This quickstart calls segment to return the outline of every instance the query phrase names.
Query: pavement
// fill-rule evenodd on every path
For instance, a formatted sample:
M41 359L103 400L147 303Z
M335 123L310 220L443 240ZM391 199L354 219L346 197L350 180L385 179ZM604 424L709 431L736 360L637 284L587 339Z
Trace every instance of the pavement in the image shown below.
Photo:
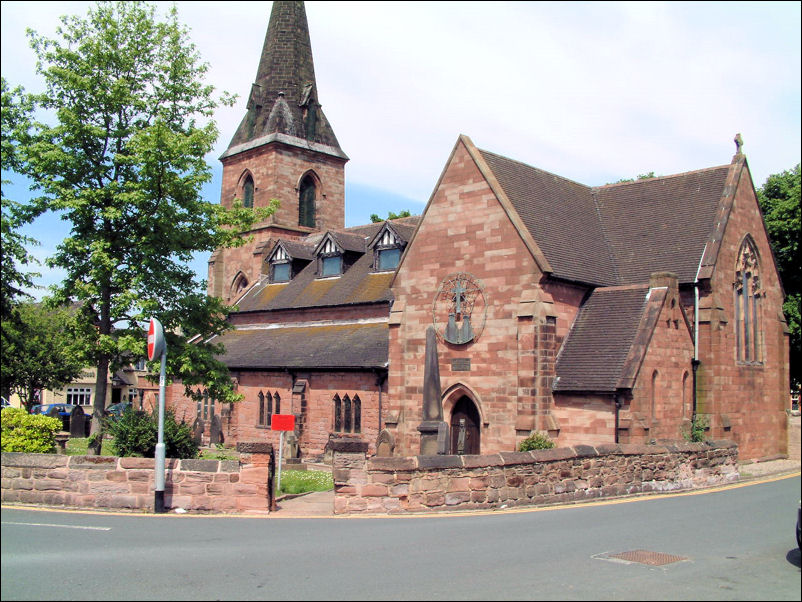
M297 496L286 496L277 500L277 512L270 514L276 518L330 518L335 516L333 512L334 498L334 491L305 493ZM774 460L742 462L739 467L740 475L740 482L745 482L801 472L802 462L798 459L774 459ZM317 470L332 469L323 465L314 465L313 469Z

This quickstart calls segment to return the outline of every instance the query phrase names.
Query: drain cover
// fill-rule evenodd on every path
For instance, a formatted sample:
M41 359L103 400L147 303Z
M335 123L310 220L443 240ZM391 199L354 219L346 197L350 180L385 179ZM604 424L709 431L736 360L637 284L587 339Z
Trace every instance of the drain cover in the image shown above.
M674 555L644 550L634 550L616 554L611 554L607 557L631 562L635 562L652 566L660 566L686 560L689 558Z

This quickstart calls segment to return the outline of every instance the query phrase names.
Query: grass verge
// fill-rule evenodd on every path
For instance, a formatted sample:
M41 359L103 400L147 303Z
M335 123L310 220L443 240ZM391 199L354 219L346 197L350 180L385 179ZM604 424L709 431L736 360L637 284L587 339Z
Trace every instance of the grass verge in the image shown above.
M281 486L276 495L294 494L318 491L327 491L334 488L332 473L325 471L316 471L312 470L302 471L286 470L281 472Z

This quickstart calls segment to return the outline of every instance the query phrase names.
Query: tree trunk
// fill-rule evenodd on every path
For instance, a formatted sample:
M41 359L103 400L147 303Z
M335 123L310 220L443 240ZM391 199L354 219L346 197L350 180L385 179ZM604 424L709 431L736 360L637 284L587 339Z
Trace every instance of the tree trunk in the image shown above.
M103 438L103 424L102 419L105 413L105 404L107 393L107 389L109 362L109 358L104 355L98 360L95 388L95 397L93 403L93 409L91 429L91 436L94 437L94 442L88 448L93 455L101 455L102 442Z

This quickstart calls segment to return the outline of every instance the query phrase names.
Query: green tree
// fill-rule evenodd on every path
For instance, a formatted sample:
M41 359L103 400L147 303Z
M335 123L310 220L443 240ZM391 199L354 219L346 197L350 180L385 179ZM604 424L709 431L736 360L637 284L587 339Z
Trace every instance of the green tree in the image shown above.
M35 400L35 391L45 389L57 389L75 379L87 367L85 342L89 337L80 330L87 327L75 309L49 307L43 303L24 302L15 306L17 318L12 324L7 326L11 336L5 338L2 353L2 389L18 395L29 411Z
M3 325L3 342L7 335L5 326L15 319L13 308L16 300L27 296L23 289L34 287L33 278L35 274L25 272L21 268L33 261L25 247L35 243L31 238L19 234L19 228L27 221L22 211L22 205L6 197L6 192L9 181L2 179L2 188L0 206L0 318ZM3 172L16 171L20 168L19 145L27 142L29 132L32 104L20 88L10 89L6 80L2 77L2 108L1 119L2 123L1 158Z
M200 198L201 186L212 177L204 158L212 149L218 133L212 118L215 107L234 101L227 95L217 96L213 87L203 82L208 66L202 63L173 5L161 21L154 6L139 2L101 3L90 9L86 17L62 17L55 40L27 31L47 89L34 100L54 118L36 123L29 143L24 145L21 171L34 180L38 196L30 202L34 212L60 211L72 229L48 264L65 269L66 277L54 290L56 302L80 304L84 323L92 326L92 362L97 368L92 433L100 433L109 371L120 367L126 358L145 356L145 326L150 317L157 317L164 327L168 345L168 378L182 378L187 390L201 383L222 402L239 400L225 366L214 358L223 349L203 342L229 328L227 310L220 299L209 298L187 264L194 253L243 244L241 233L275 209L255 211L237 204L229 210Z
M386 220L391 220L409 217L412 215L410 211L405 209L397 213L389 211ZM385 219L379 217L379 215L374 213L370 215L371 222L374 223L385 221Z
M639 174L636 179L630 178L623 178L613 183L617 184L622 183L628 183L635 182L637 178L637 180L641 180L652 179L657 177L653 171L643 174Z
M802 336L800 332L800 305L802 301L802 270L799 262L800 240L802 225L800 202L801 189L800 164L797 164L794 168L769 176L763 186L756 192L769 234L772 249L783 284L786 295L784 306L784 314L790 330L790 373L792 385L798 387L802 382Z

